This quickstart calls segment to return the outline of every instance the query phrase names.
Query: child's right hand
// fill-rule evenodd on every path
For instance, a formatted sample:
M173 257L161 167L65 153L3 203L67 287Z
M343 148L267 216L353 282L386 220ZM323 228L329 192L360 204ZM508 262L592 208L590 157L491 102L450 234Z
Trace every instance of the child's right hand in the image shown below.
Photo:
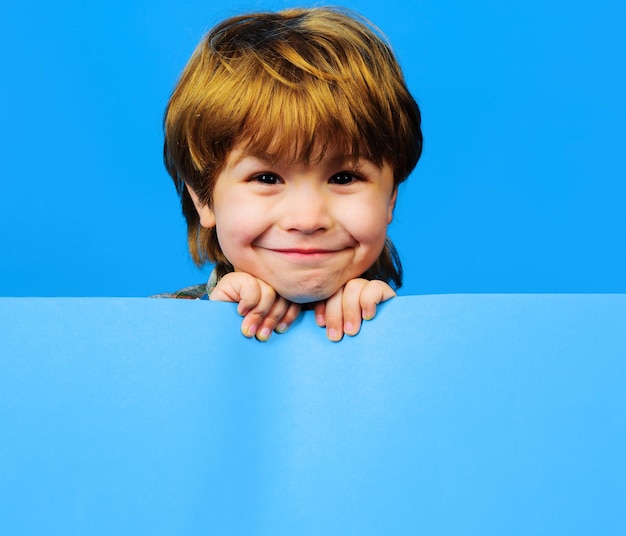
M260 341L267 341L274 330L281 333L287 330L300 313L300 305L293 303L278 295L272 287L263 281L247 273L241 272L232 272L223 276L210 294L209 299L217 301L238 302L237 312L244 317L241 326L241 333L248 338L255 337Z

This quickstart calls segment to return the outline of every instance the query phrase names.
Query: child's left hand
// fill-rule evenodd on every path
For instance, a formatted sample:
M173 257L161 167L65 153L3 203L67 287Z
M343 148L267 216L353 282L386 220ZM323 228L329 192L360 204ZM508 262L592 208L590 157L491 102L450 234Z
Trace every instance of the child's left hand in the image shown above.
M369 280L358 278L349 281L334 294L326 300L318 302L314 305L315 318L318 325L326 328L328 338L335 343L343 338L344 333L350 336L354 336L359 332L362 321L374 318L376 311L376 305L396 296L395 291L385 282L378 280Z

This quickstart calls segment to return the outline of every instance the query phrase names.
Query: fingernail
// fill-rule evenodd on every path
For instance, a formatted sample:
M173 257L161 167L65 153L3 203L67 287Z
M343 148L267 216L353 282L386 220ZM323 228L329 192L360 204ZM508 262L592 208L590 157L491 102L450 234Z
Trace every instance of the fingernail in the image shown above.
M288 325L285 323L281 323L274 329L279 333L283 333L288 329Z
M353 334L354 332L354 325L350 322L346 322L344 327L344 331L349 334Z
M269 328L265 327L260 332L258 337L259 339L264 341L268 340L271 334L271 330Z
M258 326L254 324L253 324L249 326L247 330L247 333L249 337L253 337L256 333L258 328Z
M338 331L332 328L328 330L328 338L332 341L338 341L340 337L339 336Z
M316 316L316 322L318 325L319 326L323 326L324 324L324 316L320 314Z

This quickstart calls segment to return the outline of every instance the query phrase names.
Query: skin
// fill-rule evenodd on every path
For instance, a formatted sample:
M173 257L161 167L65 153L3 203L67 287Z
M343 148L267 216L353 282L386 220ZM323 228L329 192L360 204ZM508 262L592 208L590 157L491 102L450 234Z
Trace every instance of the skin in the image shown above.
M317 324L326 327L330 340L340 340L345 332L350 335L358 333L362 319L373 318L377 304L396 295L386 283L357 278L375 262L384 246L387 226L391 221L397 193L393 183L393 171L388 163L378 166L365 158L355 162L341 155L327 154L313 165L293 164L284 161L272 162L260 155L250 154L236 146L229 155L216 181L211 205L201 204L195 192L189 191L204 227L216 227L220 247L236 270L220 280L210 299L239 302L238 311L245 317L241 327L244 335L267 341L272 330L283 331L295 320L302 304L314 303Z
M300 305L288 301L280 296L265 282L249 274L241 272L233 272L224 276L210 295L210 300L238 302L238 311L244 318L241 327L242 333L249 338L255 336L260 341L267 341L273 331L284 333L300 313ZM341 340L344 333L353 336L359 332L362 320L369 320L375 317L377 304L396 296L392 288L382 281L370 281L360 278L349 281L327 300L320 300L313 305L318 326L326 328L328 338L334 342Z

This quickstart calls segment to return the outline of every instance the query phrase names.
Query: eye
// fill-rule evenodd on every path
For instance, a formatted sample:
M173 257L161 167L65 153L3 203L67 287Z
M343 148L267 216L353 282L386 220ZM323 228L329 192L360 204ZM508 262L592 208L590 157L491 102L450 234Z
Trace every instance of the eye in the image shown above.
M328 181L332 184L342 185L346 185L363 180L359 176L352 172L347 171L343 171L332 176Z
M282 181L278 176L272 173L265 172L254 175L251 180L262 184L273 185L277 184Z

